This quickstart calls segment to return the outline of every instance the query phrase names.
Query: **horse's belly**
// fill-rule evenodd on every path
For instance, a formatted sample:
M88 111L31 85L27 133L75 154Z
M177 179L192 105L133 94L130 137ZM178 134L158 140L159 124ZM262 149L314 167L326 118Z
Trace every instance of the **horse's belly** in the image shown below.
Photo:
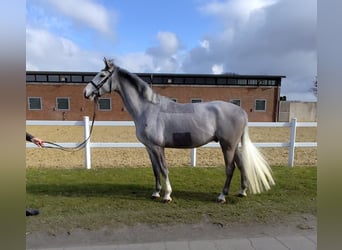
M185 132L175 131L176 132L168 133L165 137L165 147L178 148L193 148L201 146L208 143L209 142L215 140L214 136L211 134L202 134L204 133L199 134L198 132L194 131L189 131Z
M193 145L193 141L192 136L190 132L173 132L171 138L169 138L165 141L165 145L166 147L185 148L192 147Z

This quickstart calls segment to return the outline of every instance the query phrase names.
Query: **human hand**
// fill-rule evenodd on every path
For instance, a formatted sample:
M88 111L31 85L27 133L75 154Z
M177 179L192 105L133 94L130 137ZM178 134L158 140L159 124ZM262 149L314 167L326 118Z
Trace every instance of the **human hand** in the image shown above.
M35 144L39 147L44 147L44 144L43 140L42 140L39 138L35 137L31 139L31 142Z

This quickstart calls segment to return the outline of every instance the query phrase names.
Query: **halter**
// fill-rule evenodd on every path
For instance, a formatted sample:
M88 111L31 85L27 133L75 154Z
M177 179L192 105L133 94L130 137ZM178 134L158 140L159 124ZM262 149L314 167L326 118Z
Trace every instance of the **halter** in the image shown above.
M99 91L110 77L117 71L118 67L117 68L116 66L114 71L110 70L107 70L103 71L108 73L107 77L106 75L97 85L92 79L90 82L96 90L93 92L97 95L95 96L99 96ZM112 92L112 82L110 85L110 91L108 92Z

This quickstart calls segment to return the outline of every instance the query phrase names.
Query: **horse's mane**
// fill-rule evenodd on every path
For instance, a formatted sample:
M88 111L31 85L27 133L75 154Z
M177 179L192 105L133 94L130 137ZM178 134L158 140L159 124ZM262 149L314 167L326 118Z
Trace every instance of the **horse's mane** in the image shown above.
M147 83L138 76L136 74L130 73L130 72L115 65L111 59L109 62L109 66L113 67L114 69L117 68L119 74L126 79L127 79L128 82L132 84L132 85L142 97L152 103L159 103L160 97L159 99L159 95L155 93Z
M133 84L133 86L137 89L138 93L142 95L144 98L152 103L156 103L155 104L159 102L159 95L155 93L149 85L143 80L138 76L129 72L126 70L123 69L119 71L122 72L125 77L130 80L129 82Z

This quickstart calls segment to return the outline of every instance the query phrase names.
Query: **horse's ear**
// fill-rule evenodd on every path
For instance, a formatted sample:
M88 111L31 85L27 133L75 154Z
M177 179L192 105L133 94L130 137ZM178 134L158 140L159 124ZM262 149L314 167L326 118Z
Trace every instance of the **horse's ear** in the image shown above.
M108 62L105 56L103 59L103 60L105 64L106 68L109 68Z

